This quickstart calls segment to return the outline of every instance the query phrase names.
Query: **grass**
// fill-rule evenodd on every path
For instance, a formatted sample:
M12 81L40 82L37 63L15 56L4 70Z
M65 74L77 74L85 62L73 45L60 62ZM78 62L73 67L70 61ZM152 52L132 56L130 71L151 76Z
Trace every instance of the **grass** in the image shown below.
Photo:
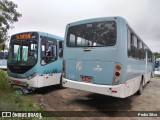
M5 71L0 70L0 111L41 111L42 109L36 106L36 102L33 100L35 99L30 96L26 96L21 94L19 94L19 89L21 88L15 87L15 86L11 88L10 85L9 80L8 82L8 77Z
M0 111L25 111L23 112L28 111L36 111L34 112L43 111L45 110L37 105L35 100L33 96L29 95L23 95L18 93L20 93L19 90L20 88L13 86L11 89L10 84L8 80L8 77L5 71L0 70ZM33 120L36 118L22 118L25 120L25 119L28 120ZM12 119L10 120L14 120L14 119L15 118L9 118L6 120ZM0 118L0 119L4 119L5 118ZM18 120L17 119L16 117L15 120ZM36 119L38 119L37 117Z
M11 87L11 83L10 85L6 71L4 71L0 69L0 113L1 115L1 111L10 111L14 112L19 111L27 112L28 111L41 112L45 111L43 107L43 106L38 105L38 104L35 100L34 96L32 95L25 95L21 94L20 89L20 87L16 87L16 86ZM39 120L39 118L7 118L7 120L22 120L20 119L27 120ZM59 120L62 118L48 117L43 117L42 120ZM6 120L6 118L1 118L0 116L0 120Z

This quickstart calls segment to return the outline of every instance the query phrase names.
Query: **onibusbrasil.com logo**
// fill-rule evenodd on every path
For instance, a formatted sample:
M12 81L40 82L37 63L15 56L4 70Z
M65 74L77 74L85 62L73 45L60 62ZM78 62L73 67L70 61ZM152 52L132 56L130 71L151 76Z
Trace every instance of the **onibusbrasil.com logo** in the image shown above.
M1 112L1 116L0 117L5 118L11 118L9 117L18 118L37 118L42 119L42 114L38 112Z

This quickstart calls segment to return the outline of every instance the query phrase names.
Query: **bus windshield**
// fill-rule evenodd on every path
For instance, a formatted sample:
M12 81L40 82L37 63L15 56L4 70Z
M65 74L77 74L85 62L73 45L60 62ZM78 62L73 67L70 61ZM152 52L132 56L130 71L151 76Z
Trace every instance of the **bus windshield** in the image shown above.
M82 24L69 27L68 29L67 38L67 47L96 47L111 46L115 45L116 41L116 23L113 21L101 21L103 22L98 22Z
M37 60L37 55L38 57L37 52L38 54L37 49L37 41L35 40L25 39L27 40L11 40L10 46L10 50L8 60L8 65L24 66L34 66L36 64Z

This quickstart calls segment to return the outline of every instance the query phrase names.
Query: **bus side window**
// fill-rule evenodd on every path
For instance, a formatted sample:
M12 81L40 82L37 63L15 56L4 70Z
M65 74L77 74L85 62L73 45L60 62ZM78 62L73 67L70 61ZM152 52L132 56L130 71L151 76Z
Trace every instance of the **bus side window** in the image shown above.
M131 57L131 33L129 29L127 29L127 37L128 41L127 39L128 43L128 57Z
M148 55L148 51L146 46L144 44L144 60L148 59L148 56L145 55Z
M59 57L62 58L63 56L63 41L59 41Z
M140 44L139 46L140 42L133 32L128 28L127 31L127 37L128 41L127 39L128 43L128 57L133 57L131 58L139 59L139 54L140 56L139 52Z
M142 42L139 42L139 59L142 60L144 59L144 48Z
M135 49L136 49L134 45L135 44L134 40L134 36L131 32L131 40L130 38L131 42L131 57L135 58Z
M134 35L134 40L135 52L135 58L138 59L139 59L139 41L137 37L135 36Z
M128 57L132 57L135 58L136 56L136 47L134 47L138 45L137 44L135 40L134 39L134 35L128 27L127 33L128 45Z
M147 56L148 54L148 62L152 62L152 54L150 50L148 49L147 53L148 52Z

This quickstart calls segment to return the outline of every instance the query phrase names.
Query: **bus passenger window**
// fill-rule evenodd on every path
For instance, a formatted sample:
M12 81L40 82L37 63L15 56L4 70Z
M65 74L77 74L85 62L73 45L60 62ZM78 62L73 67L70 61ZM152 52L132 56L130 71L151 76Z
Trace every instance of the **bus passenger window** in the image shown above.
M134 44L135 44L134 40L134 36L131 32L131 57L135 58L135 50L136 48Z
M138 59L139 59L139 48L138 50L139 46L139 42L136 36L134 36L134 40L135 52L135 58Z
M127 29L127 37L128 41L127 39L128 43L128 57L131 57L131 33L129 29Z
M143 55L144 57L143 53L144 55L144 50L142 42L139 42L139 59L142 60L144 59Z
M63 56L63 41L59 41L59 57L62 58Z

